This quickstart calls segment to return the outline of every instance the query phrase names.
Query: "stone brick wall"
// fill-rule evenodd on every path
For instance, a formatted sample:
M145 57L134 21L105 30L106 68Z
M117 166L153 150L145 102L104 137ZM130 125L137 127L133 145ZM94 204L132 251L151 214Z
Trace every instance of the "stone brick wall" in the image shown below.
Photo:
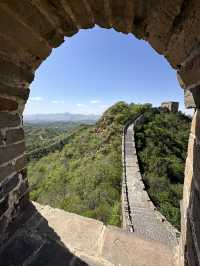
M133 232L145 239L153 240L161 242L169 246L174 250L178 244L179 234L178 230L173 227L166 219L157 209L149 197L144 184L139 165L137 156L137 152L135 142L135 128L139 125L144 124L144 117L145 116L141 115L135 119L134 122L130 123L125 127L123 136L122 137L122 163L123 167L122 190L122 206L123 228L129 232Z
M183 195L183 199L181 203L181 230L180 253L179 260L180 265L186 265L191 266L196 265L200 265L200 232L199 228L200 214L199 210L200 206L200 109L200 89L199 85L200 83L200 79L198 76L200 72L199 49L195 49L191 54L180 67L178 73L181 86L185 89L185 99L186 107L191 108L195 108L195 115L194 113L191 129L188 146L188 151L185 169L185 175Z
M200 172L200 110L196 110L193 120L191 130L188 147L188 153L185 170L185 178L183 195L183 199L181 203L181 211L182 215L181 220L181 235L180 252L181 250L180 259L180 265L186 265L191 266L200 264L200 227L199 223L200 219Z
M2 236L8 223L15 217L19 217L20 207L29 201L26 197L27 185L24 154L24 145L22 125L22 114L29 91L28 87L33 78L33 73L50 54L53 48L58 47L64 40L65 35L69 37L75 34L81 29L92 28L96 24L102 27L115 29L120 32L133 34L137 37L146 40L160 54L164 55L172 67L178 70L178 78L182 87L190 93L189 105L200 109L200 103L199 89L200 83L200 36L199 32L200 26L200 2L196 0L185 1L181 0L160 0L156 1L150 0L117 0L113 1L109 0L56 0L33 1L21 0L19 1L0 1L0 123L0 156L1 216L0 220ZM190 265L198 265L199 251L196 239L200 239L200 235L195 224L197 218L194 214L198 204L197 189L194 184L199 184L198 173L193 171L200 160L197 156L199 143L197 133L192 132L190 137L188 158L186 165L186 177L182 210L183 216L182 258L186 255ZM198 119L196 114L193 123L198 128ZM195 245L195 256L190 255ZM193 155L191 150L196 151ZM190 214L191 220L186 213ZM187 212L187 208L192 211Z
M23 208L28 200L27 191L28 193L28 182L26 176L25 144L22 120L22 114L24 106L29 94L29 90L21 85L22 83L27 81L27 77L31 76L30 72L23 71L16 66L8 62L1 65L0 80L0 227L1 241L3 241L6 236L6 229L14 217L18 216L21 208Z

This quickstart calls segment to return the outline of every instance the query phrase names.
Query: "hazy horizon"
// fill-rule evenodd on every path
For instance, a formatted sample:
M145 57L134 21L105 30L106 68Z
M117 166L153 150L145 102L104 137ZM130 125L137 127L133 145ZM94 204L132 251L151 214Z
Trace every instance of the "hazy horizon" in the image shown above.
M117 103L117 102L114 103L106 107L106 109L100 113L94 113L96 112L90 113L78 112L71 110L73 111L66 111L68 110L61 112L50 112L46 111L48 112L38 113L28 113L24 112L25 117L26 116L37 115L51 115L60 114L64 114L68 113L66 114L82 115L89 115L100 116L109 108L113 105ZM146 102L144 103L134 103L137 104L146 104ZM160 107L158 106L152 106L155 107ZM127 102L125 103L130 104L132 103L128 103ZM149 103L151 104L150 101Z

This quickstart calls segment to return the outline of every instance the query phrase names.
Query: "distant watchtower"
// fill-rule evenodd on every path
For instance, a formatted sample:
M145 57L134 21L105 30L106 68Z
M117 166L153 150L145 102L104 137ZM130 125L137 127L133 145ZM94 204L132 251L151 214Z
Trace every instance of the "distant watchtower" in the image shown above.
M179 108L179 102L174 102L170 101L168 102L164 102L161 104L161 108L171 112L175 112L174 113L178 112Z

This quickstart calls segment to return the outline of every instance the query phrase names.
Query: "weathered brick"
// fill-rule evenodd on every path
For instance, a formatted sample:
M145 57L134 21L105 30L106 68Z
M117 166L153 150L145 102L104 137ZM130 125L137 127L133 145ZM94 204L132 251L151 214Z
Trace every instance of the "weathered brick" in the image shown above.
M93 12L95 20L95 23L102 27L108 28L112 28L111 27L109 19L109 12L107 7L106 6L106 2L101 0L88 0L88 2Z
M67 36L71 36L78 32L78 30L77 26L72 20L70 16L65 10L62 5L59 1L53 1L44 0L42 1L34 1L38 9L45 9L48 14L56 27L57 28L62 29L63 33Z
M190 108L196 108L196 107L194 99L192 92L191 92L188 90L184 90L184 99L185 107L189 109Z
M85 2L84 0L64 0L63 3L63 5L69 6L73 13L79 26L82 28L90 28L94 26L93 18L92 17L88 11L86 7Z
M184 1L180 11L182 12L178 15L175 19L172 30L172 34L169 41L167 46L168 46L167 50L166 55L170 63L175 67L181 64L187 59L191 52L199 43L199 37L200 27L199 29L200 17L199 15L200 11L200 1L196 0L190 0L188 1Z
M15 101L1 97L0 98L0 111L13 111L17 110L18 106L18 103Z
M23 155L25 156L18 158L20 159L17 159L14 167L16 171L17 172L25 168L27 160L26 159L26 155Z
M187 247L185 256L186 256L185 258L187 262L185 265L190 266L196 266L198 261L197 254L197 252L194 241L194 236L192 232L192 225L190 220L188 217L187 226L186 243L186 247Z
M0 202L0 216L1 216L7 211L8 207L8 195L4 200Z
M200 140L200 110L196 110L196 111L193 118L191 128L191 132L196 138Z
M0 93L1 95L12 96L18 97L26 101L28 98L30 91L30 89L22 87L11 87L0 82Z
M4 199L5 195L3 187L3 185L0 185L0 201Z
M193 177L196 181L197 179L197 182L199 186L200 189L200 159L199 161L200 155L200 147L197 143L196 141L195 141L193 149Z
M97 266L101 264L91 263L86 263L85 260L82 260L78 257L75 258L72 253L66 250L66 248L57 241L54 241L50 240L44 244L33 260L30 264L30 266L39 265L57 265L59 260L59 262L60 266L63 265L72 265L81 266L92 265ZM51 255L54 254L54 256Z
M27 192L28 194L29 188L28 181L26 178L24 181L20 186L18 191L17 192L20 197L24 196Z
M15 129L7 131L6 134L6 144L10 144L20 141L24 140L24 132L23 128L18 128L20 129Z
M5 112L0 112L0 128L9 127L15 127L20 125L21 121L20 116L17 114L12 114Z
M191 88L190 91L193 97L194 102L195 106L195 108L196 108L200 109L200 86L196 86L198 87Z
M154 49L160 53L164 53L166 49L168 43L169 37L170 36L172 32L171 31L174 21L181 11L183 0L172 0L174 1L159 0L158 2L157 0L155 5L151 5L151 4L150 0L149 3L152 7L147 9L147 17L145 23L146 23L145 32L145 36L147 33L147 39ZM147 6L148 5L145 0L143 5Z
M33 258L43 245L44 243L41 237L37 236L37 234L36 233L34 237L33 234L28 235L26 234L17 234L17 235L13 237L12 241L8 242L7 248L3 249L1 253L0 261L0 265L11 266L11 265L20 266L25 264L23 263L31 257ZM44 263L43 265L48 265ZM37 265L41 265L43 264L39 264Z
M0 76L5 82L5 80L17 81L19 82L19 84L23 83L24 81L29 83L33 81L34 77L34 75L31 69L23 67L23 68L16 65L11 62L6 61L0 58ZM10 83L9 81L8 83Z
M29 193L26 193L25 195L20 198L18 202L15 206L15 210L13 211L20 213L22 213L27 207L28 206L30 205L29 197Z
M185 177L184 181L183 196L183 211L185 211L189 203L190 197L190 192L191 186L193 179L193 162L194 158L193 149L195 141L193 137L190 137L189 140L188 147L188 151L186 163L185 168Z
M6 228L8 222L8 218L6 216L2 216L0 220L0 235L2 235Z
M1 15L0 32L1 32L9 39L10 39L24 50L28 52L32 57L33 59L36 55L37 56L41 58L46 58L49 54L51 50L51 48L44 39L42 39L40 35L36 34L35 33L31 28L26 26L20 18L17 18L17 14L15 15L6 8L4 8L1 0L0 11ZM25 63L29 63L30 62L24 61ZM33 19L31 23L34 23ZM31 2L35 2L37 1L33 1ZM42 2L44 1L40 1L38 2ZM25 58L28 59L30 58Z
M121 32L128 33L132 31L133 24L134 18L134 5L131 1L123 0L125 1L118 0L114 0L116 1L111 1L112 17L112 22L113 26L116 30Z
M22 176L22 179L26 179L27 177L27 168L25 168L20 172Z
M0 146L4 144L4 143L3 140L4 142L4 137L0 131Z
M12 164L8 164L8 165L1 167L0 168L0 181L1 183L4 179L5 181L5 178L9 176L15 172L15 170Z
M194 84L198 83L200 80L200 55L197 55L187 62L186 63L178 72L185 87L187 87Z
M16 174L8 179L2 184L2 188L4 195L5 195L14 189L17 185L19 181L19 174L20 173Z
M20 143L11 145L4 147L0 147L0 164L2 164L8 162L8 161L13 159L21 155L25 152L25 143L23 142Z
M59 29L54 28L52 24L43 14L34 4L29 1L23 0L21 0L16 2L12 1L5 1L3 4L5 5L13 11L22 17L24 22L28 25L33 28L35 32L36 32L44 38L48 40L49 44L54 47L56 47L60 45L63 41L64 36L60 33ZM52 37L49 39L50 35Z
M200 205L200 192L196 189L195 188L192 194L193 194L193 198L192 207L190 211L190 214L192 218L191 224L192 224L194 229L194 233L195 233L197 237L196 238L198 247L200 248L200 238L197 236L200 236Z
M26 157L24 154L24 156L16 160L16 161L15 165L14 165L10 163L5 166L0 167L0 182L4 181L6 177L11 176L13 174L21 171L22 177L24 179L26 178L27 174L27 170L25 169L26 163Z

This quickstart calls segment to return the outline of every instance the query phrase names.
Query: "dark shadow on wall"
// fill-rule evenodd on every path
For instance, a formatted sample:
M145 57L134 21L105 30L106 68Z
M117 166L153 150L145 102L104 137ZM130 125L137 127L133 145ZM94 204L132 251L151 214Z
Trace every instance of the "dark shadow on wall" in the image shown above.
M190 266L199 266L200 264L199 260L200 256L199 249L200 251L200 146L195 139L194 143L192 152L191 153L193 156L193 160L192 165L190 165L191 169L193 169L193 173L191 186L191 190L188 209L187 210L187 215L186 236L186 243L185 247L184 252L185 265ZM195 132L192 133L199 138L200 134L200 126L197 121L195 128Z
M192 191L190 197L190 201L189 206L187 212L186 236L186 244L184 248L184 255L185 265L188 266L199 266L197 251L196 246L197 244L199 247L200 239L200 198L199 191L197 191L194 185L194 182L192 182L191 189Z
M60 238L52 228L48 224L47 220L40 214L32 203L28 202L23 210L23 215L12 223L9 227L10 234L8 239L0 248L0 266L20 266L24 265L37 266L86 266L89 265L83 261L72 253L69 250L62 242ZM18 230L14 229L18 228Z

